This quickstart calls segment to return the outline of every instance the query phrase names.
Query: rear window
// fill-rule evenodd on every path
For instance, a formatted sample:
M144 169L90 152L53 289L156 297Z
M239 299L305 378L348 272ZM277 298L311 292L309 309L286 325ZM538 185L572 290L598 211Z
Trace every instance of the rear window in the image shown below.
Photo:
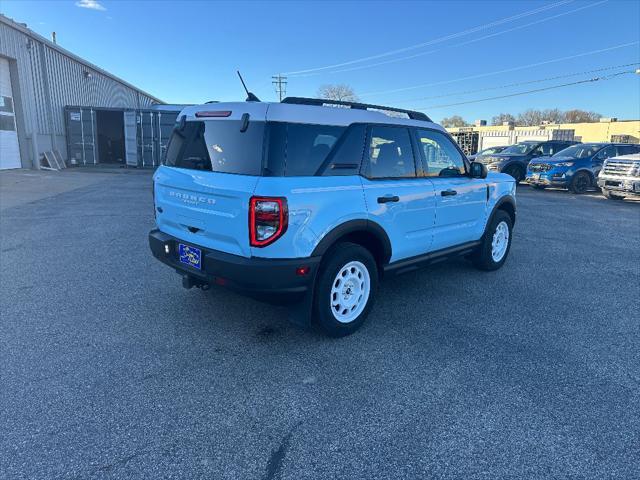
M249 175L260 175L262 171L263 143L265 126L264 122L249 121L247 130L241 133L242 121L228 120L212 120L184 122L182 128L179 123L173 133L169 143L165 163L169 166L226 173Z

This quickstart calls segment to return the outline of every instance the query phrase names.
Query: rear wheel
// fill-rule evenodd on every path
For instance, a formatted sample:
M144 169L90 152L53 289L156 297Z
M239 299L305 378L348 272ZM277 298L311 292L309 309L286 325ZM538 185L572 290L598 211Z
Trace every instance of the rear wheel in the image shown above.
M569 187L572 192L576 194L582 194L586 192L591 185L591 178L588 173L584 172L577 172L574 176Z
M609 190L605 189L601 189L603 196L608 199L613 200L623 200L625 196L621 196L612 192Z
M476 267L482 270L490 271L499 269L505 262L511 246L512 231L513 223L509 214L502 210L498 210L492 218L482 239L482 243L473 256L473 262Z
M372 306L378 285L378 272L375 259L368 250L359 245L345 242L337 244L328 252L319 272L315 293L314 310L316 322L323 332L332 337L340 337L348 335L356 331L364 322Z
M505 173L511 176L515 179L516 183L520 183L525 178L525 174L524 170L521 166L517 165L511 165L507 167L506 167L504 171L504 173Z

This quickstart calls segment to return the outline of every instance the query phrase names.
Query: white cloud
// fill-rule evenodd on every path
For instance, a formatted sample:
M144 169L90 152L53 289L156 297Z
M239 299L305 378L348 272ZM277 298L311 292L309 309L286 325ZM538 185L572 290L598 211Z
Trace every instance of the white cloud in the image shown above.
M79 0L74 4L78 7L96 10L100 11L104 11L107 9L96 0Z

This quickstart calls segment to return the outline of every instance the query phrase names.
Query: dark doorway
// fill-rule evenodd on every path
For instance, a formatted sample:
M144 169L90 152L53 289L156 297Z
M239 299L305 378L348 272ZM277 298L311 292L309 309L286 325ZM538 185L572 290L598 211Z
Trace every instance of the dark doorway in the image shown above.
M108 163L125 164L125 159L124 124L122 111L96 110L96 126L98 149L98 163Z

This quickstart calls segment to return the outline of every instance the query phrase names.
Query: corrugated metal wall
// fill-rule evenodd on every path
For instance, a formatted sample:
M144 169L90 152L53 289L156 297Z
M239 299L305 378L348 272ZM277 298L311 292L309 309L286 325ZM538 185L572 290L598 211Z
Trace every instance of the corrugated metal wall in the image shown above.
M18 130L23 155L28 152L29 159L23 158L23 165L27 166L31 163L34 146L32 134L35 127L36 133L36 143L39 153L52 149L53 145L66 156L66 147L64 109L65 105L74 105L117 108L147 108L158 101L152 97L69 56L53 47L47 42L39 40L38 35L32 36L13 26L13 22L4 17L0 19L0 54L14 62L12 84L19 87L19 98L14 90L14 103L18 103L16 113L21 119Z

